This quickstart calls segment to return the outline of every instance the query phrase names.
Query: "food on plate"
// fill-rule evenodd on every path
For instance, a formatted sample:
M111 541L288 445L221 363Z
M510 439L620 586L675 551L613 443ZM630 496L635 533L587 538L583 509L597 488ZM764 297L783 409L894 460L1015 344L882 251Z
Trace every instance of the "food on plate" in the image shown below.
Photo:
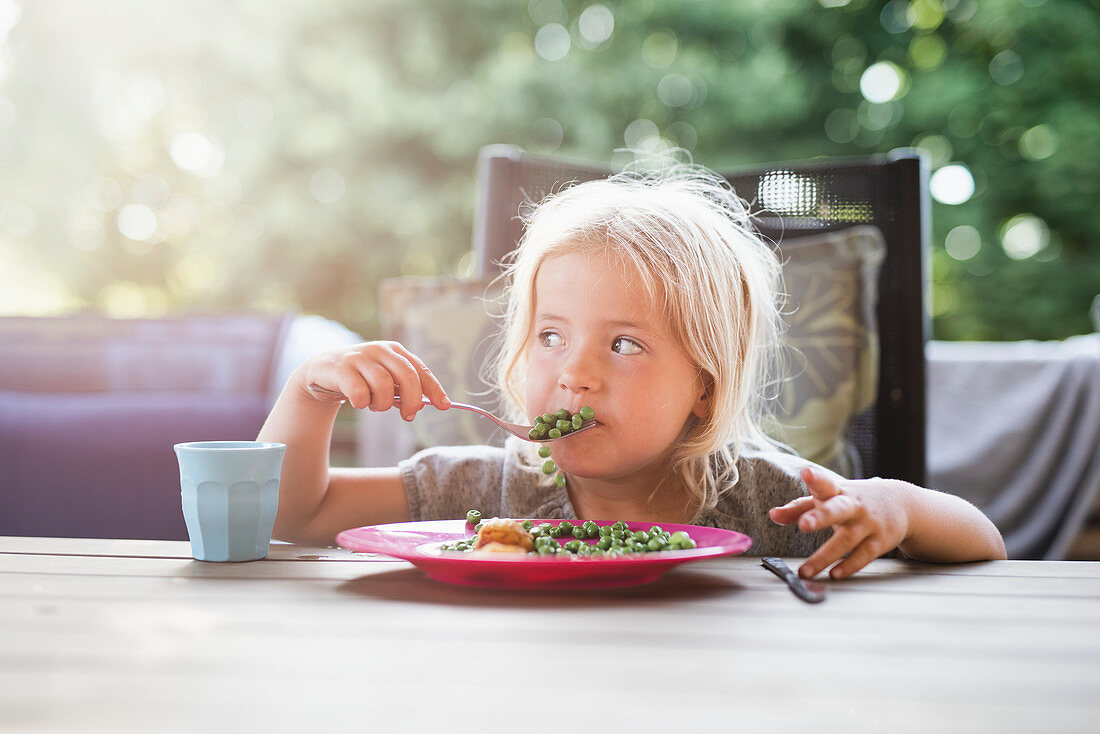
M521 552L529 551L534 549L534 542L531 536L520 521L502 518L494 518L481 523L477 535L474 550L486 550L488 545L501 546L510 546ZM498 553L499 548L488 549Z
M491 541L475 548L472 552L483 553L516 553L527 554L529 550L517 545L508 544L496 541Z
M694 549L697 543L684 531L669 532L655 525L646 530L630 530L625 521L601 525L591 521L575 524L567 519L556 523L544 522L537 525L532 521L496 518L481 520L481 512L472 509L467 515L467 522L472 524L471 519L479 520L475 527L476 535L460 540L442 544L441 550L467 552L507 552L541 556L597 558L614 558L640 553Z

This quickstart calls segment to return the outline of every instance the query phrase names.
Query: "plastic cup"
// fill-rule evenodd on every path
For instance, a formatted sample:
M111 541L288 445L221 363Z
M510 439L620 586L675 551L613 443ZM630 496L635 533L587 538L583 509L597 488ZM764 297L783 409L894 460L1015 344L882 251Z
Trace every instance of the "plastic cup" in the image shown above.
M286 444L254 441L206 441L175 444L175 450L179 464L183 512L194 558L201 561L236 562L259 560L267 556L278 503L278 489Z

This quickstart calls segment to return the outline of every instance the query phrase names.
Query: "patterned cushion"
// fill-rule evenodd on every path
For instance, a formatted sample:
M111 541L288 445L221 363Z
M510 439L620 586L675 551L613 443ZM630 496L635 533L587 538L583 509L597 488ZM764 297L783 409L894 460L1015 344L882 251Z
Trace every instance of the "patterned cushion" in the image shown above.
M791 300L787 308L789 377L784 384L776 414L779 425L770 427L772 435L790 445L803 457L850 477L862 475L857 453L845 438L855 417L874 404L877 388L879 352L875 312L878 274L886 249L878 228L863 226L791 240L782 247L784 279Z
M859 227L791 240L782 249L786 287L792 295L787 309L790 376L779 395L778 424L769 427L770 432L805 457L852 477L859 473L858 459L845 438L853 418L874 403L877 382L878 353L874 314L877 274L885 251L881 235L874 227ZM490 353L495 325L490 315L491 303L500 293L498 282L430 277L389 279L383 283L380 294L384 336L401 342L427 362L455 400L491 407L496 405L496 395L478 374ZM426 446L502 442L504 435L489 422L466 411L428 411L407 425L393 414L360 413L360 461L368 465L390 465Z

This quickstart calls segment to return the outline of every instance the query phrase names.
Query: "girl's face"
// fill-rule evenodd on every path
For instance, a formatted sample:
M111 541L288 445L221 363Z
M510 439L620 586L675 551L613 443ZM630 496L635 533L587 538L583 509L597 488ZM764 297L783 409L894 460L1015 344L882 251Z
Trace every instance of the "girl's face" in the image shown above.
M614 481L647 478L649 486L655 484L670 452L692 415L703 416L706 408L703 384L698 371L673 336L667 317L646 299L634 273L614 258L582 254L566 254L543 262L536 277L533 330L527 347L529 360L526 403L530 418L565 407L573 413L586 404L595 410L597 427L553 444L553 461L572 476Z

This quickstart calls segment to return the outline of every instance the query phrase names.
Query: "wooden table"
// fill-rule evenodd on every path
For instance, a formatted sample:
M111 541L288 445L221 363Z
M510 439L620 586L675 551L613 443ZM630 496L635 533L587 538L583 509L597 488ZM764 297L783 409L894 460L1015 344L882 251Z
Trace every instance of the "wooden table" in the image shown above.
M605 591L536 593L482 590L438 584L407 563L338 550L276 544L266 561L230 565L193 561L184 542L0 537L0 732L277 732L480 731L694 731L701 725L723 732L1100 732L1100 562L1004 562L941 567L881 559L849 581L832 583L827 602L812 606L799 601L753 557L719 559L681 567L650 586Z

